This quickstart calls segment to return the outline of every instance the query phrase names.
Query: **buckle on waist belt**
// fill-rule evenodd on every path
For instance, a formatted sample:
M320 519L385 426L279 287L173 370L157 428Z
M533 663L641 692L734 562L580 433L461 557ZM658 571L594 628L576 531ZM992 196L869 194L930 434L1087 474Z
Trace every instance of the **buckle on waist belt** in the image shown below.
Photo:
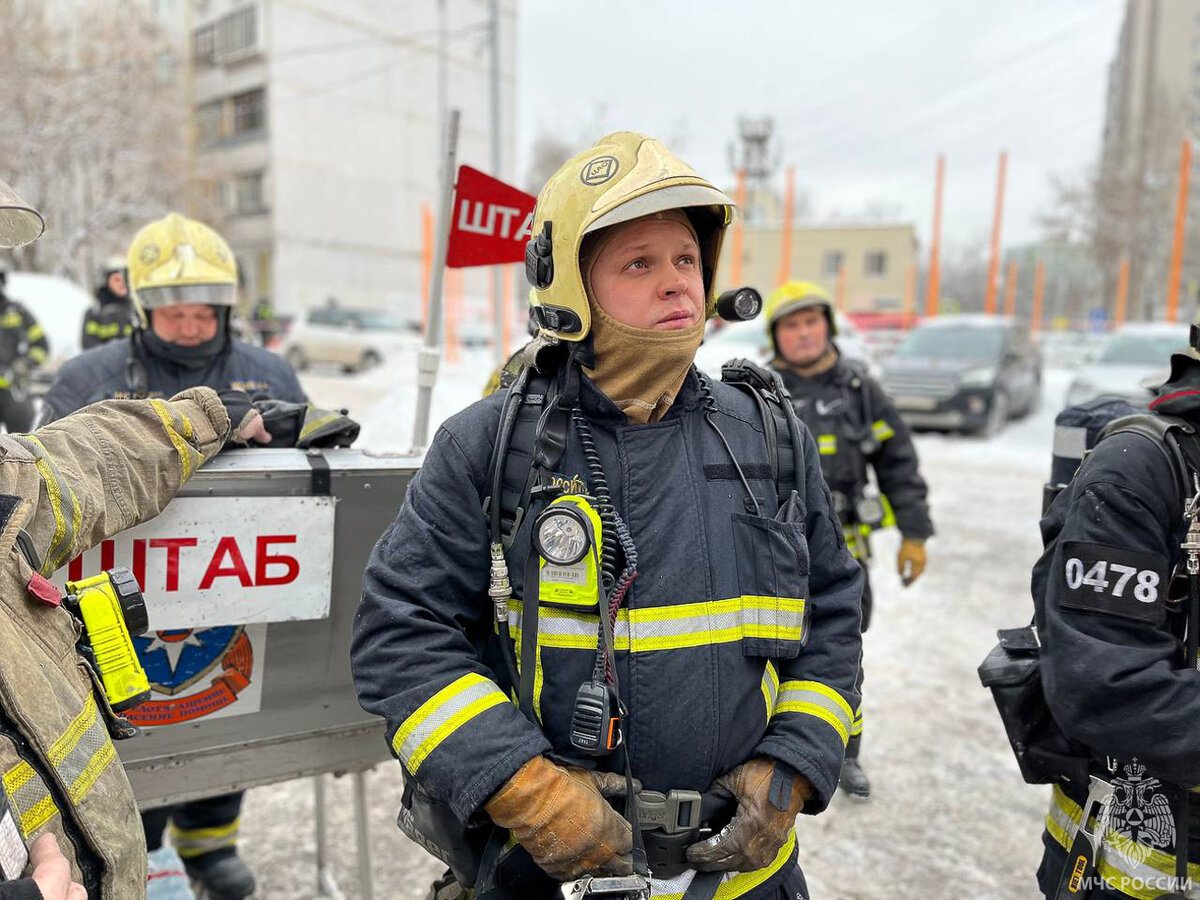
M700 792L687 790L672 790L666 793L644 790L638 794L638 815L639 825L642 830L658 829L668 834L676 834L695 830L700 827L702 800Z
M672 790L667 792L643 791L638 794L638 818L649 868L654 877L668 880L676 877L688 869L685 853L688 846L711 836L728 822L736 809L736 801L731 798L689 790Z

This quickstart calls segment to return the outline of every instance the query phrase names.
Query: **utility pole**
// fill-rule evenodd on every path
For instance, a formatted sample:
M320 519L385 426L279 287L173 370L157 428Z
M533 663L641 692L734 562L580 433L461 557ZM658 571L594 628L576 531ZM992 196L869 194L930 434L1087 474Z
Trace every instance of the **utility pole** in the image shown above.
M490 29L491 53L490 64L491 160L492 176L498 179L502 178L501 133L501 111L500 20L500 0L490 0ZM507 316L500 265L490 266L494 327L493 340L496 364L501 366L504 362L507 352L504 323Z

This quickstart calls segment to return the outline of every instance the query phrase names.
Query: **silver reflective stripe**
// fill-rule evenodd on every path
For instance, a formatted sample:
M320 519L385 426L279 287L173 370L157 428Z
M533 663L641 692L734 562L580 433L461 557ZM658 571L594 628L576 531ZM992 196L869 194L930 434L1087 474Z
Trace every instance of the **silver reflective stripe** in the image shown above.
M414 775L424 760L445 738L479 714L495 706L505 703L509 700L495 683L480 675L472 673L457 679L435 694L405 720L393 738L393 749Z
M848 740L853 726L853 711L848 702L832 688L817 682L805 681L786 681L781 684L774 714L797 713L814 716L830 724L838 733L844 745Z
M1054 456L1076 459L1082 459L1086 449L1087 429L1083 427L1065 426L1056 426L1054 435L1052 452Z
M94 695L90 695L84 709L67 730L50 749L50 759L58 771L62 782L67 786L73 803L79 803L85 797L97 780L116 758L116 752L97 707Z
M1172 890L1175 862L1174 855L1136 845L1149 856L1146 862L1139 861L1121 849L1126 841L1110 829L1105 835L1098 869L1102 878L1119 891L1134 897L1157 897L1162 892ZM1047 830L1060 845L1067 849L1073 839L1078 822L1082 815L1080 808L1056 785L1053 790L1051 805L1046 824ZM1200 866L1189 863L1189 874L1193 880L1200 876ZM1157 860L1158 866L1151 864L1150 860Z
M17 818L22 835L27 838L57 814L58 810L46 784L27 762L21 762L3 774L3 784Z

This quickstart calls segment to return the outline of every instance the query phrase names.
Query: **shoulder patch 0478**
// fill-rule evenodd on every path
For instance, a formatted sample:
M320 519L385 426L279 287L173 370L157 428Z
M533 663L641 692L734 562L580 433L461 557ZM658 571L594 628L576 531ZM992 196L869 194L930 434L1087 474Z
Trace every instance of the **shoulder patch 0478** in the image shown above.
M1158 625L1164 621L1168 561L1162 556L1082 541L1064 541L1061 550L1062 567L1057 576L1060 580L1058 605L1064 608L1095 612L1123 617Z

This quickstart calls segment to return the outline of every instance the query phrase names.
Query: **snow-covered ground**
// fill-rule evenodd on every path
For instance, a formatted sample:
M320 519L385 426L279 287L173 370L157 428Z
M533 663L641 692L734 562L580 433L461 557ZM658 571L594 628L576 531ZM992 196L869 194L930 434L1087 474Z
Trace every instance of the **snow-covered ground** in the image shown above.
M1049 470L1053 424L1070 372L1047 370L1043 409L989 440L924 434L917 439L938 534L929 544L929 568L918 584L904 590L893 570L897 537L887 533L876 541L874 620L865 640L866 714L863 761L873 783L873 797L863 804L838 796L826 814L799 822L800 857L814 898L826 900L939 900L956 896L1024 900L1037 895L1034 882L1049 791L1022 784L989 695L980 686L974 669L995 642L995 629L1023 624L1030 617L1029 572L1041 549L1037 528L1042 484ZM243 817L244 853L260 873L262 898L316 898L311 783L306 781L252 790ZM315 402L348 407L364 423L362 445L379 451L408 449L415 403L415 362L409 358L354 377L315 371L302 377ZM401 789L398 767L387 764L369 775L376 897L421 900L441 866L403 838L394 825ZM475 354L443 367L433 403L438 422L478 396L490 365L487 355ZM333 869L347 897L359 897L348 778L331 783L332 831L338 846Z

